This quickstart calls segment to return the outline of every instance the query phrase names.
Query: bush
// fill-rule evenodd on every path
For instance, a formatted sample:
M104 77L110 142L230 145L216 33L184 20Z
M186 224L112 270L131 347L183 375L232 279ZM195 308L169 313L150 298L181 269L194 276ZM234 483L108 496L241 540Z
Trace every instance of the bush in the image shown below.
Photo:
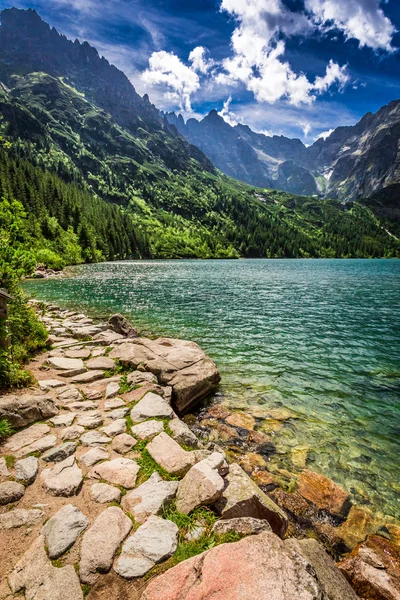
M0 439L4 439L8 437L13 433L13 429L9 423L6 419L1 419L0 422Z
M65 266L65 262L60 255L49 249L41 249L36 252L36 263L45 265L46 268L57 270L61 270Z

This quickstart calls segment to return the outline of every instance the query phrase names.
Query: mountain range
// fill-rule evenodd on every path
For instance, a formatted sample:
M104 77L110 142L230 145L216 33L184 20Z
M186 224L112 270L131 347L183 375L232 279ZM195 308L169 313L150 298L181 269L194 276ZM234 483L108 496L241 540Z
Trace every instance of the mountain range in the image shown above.
M0 201L0 220L11 211L24 209L26 231L19 241L35 251L37 261L53 265L110 259L141 258L190 258L400 256L395 163L391 157L396 132L386 135L387 112L383 113L380 131L375 131L376 116L366 117L361 131L343 127L330 136L336 143L336 150L322 141L307 149L299 140L259 135L244 126L230 127L214 111L200 122L162 114L145 95L141 97L126 76L86 42L71 41L44 22L35 11L12 8L1 11L0 38ZM321 188L324 169L314 172L310 165L331 164L330 190L343 172L349 189L355 180L350 167L345 171L337 146L352 156L363 146L371 168L357 184L360 202L342 203L343 195L331 193L338 198L313 197ZM384 191L382 196L365 199L376 190ZM381 155L371 161L377 143ZM369 146L368 135L377 140ZM286 188L287 192L269 188Z
M214 110L201 120L188 119L186 123L181 115L169 113L165 116L189 142L199 147L221 171L251 185L284 190L291 193L336 198L346 201L369 197L390 186L400 184L400 100L396 100L383 107L375 114L367 113L356 125L336 128L328 137L319 139L308 148L298 139L290 139L283 136L269 136L252 131L248 126L240 124L231 126Z

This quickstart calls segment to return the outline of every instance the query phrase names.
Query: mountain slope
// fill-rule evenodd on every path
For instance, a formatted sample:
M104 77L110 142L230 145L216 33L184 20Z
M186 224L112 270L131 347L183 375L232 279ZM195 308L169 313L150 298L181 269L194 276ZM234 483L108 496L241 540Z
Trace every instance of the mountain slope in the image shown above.
M293 257L326 256L396 256L400 254L399 241L387 233L392 224L385 216L378 220L370 208L359 205L344 207L336 200L320 201L252 187L220 174L198 148L190 145L146 100L138 97L123 74L115 74L114 94L122 98L119 110L105 111L108 100L103 93L103 71L98 66L104 62L88 45L80 44L87 56L94 56L92 69L89 61L69 60L68 53L79 44L73 44L39 21L35 12L10 10L1 14L0 39L0 70L3 83L0 87L0 133L7 143L0 152L0 192L7 203L15 198L22 203L30 218L28 225L32 246L41 257L44 250L54 252L63 262L140 257L175 258ZM129 90L129 99L119 92L117 80L121 80L121 89ZM65 43L65 57L49 58L58 54ZM41 34L45 39L46 56L39 42ZM116 69L107 63L103 69ZM36 35L30 28L33 22Z
M340 198L345 201L368 197L391 185L400 184L400 101L393 101L374 114L368 113L355 126L338 128L327 138L318 140L308 148L299 140L276 136L271 137L255 133L248 127L239 124L232 127L213 111L200 121L189 119L186 123L173 113L166 115L169 122L192 143L197 145L222 171L250 184L284 190L292 193Z

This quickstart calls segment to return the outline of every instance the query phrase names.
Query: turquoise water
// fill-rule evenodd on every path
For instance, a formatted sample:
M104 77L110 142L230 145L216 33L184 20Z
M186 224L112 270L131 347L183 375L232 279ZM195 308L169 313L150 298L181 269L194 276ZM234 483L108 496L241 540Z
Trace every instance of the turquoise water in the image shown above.
M225 403L257 414L261 407L285 407L293 410L298 418L288 421L275 435L278 452L274 459L281 467L292 468L290 458L292 449L301 446L308 449L307 467L327 473L351 492L355 501L370 505L398 518L400 510L400 260L242 260L236 261L138 261L92 265L76 268L75 277L31 282L27 284L28 290L41 298L100 315L118 311L124 313L144 332L181 337L198 341L217 363L222 375L221 393Z

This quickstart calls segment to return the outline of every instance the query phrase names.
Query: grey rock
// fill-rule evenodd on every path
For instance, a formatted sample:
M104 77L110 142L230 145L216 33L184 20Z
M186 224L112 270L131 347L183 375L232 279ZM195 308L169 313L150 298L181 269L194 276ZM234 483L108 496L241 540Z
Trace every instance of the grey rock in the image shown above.
M89 400L85 400L83 401L78 401L70 402L67 406L69 410L74 411L74 410L81 411L91 411L96 409L98 405L94 402Z
M92 338L96 341L96 343L100 344L104 346L109 346L114 343L120 340L124 340L123 336L117 333L110 330L107 330L97 334Z
M116 452L120 454L125 454L131 450L136 444L138 441L128 434L124 433L118 435L113 439L111 447Z
M119 502L121 497L121 490L113 486L106 484L102 483L93 484L90 488L90 495L93 501L98 503L102 503Z
M48 550L48 554L51 559L57 559L73 545L79 536L88 526L89 522L85 515L75 506L69 504L62 507L55 515L50 518L42 528L41 533L45 540L45 544Z
M173 410L167 401L159 395L152 392L148 392L132 409L131 416L133 422L138 423L154 417L168 418L172 418L174 414Z
M17 564L9 577L9 585L13 595L24 590L26 600L83 600L83 594L78 577L72 565L68 565L61 568L54 567L49 560L45 551L43 537L39 536L33 543Z
M41 521L45 516L44 512L39 509L33 509L29 510L25 509L14 509L0 515L0 531L5 530L17 528L24 526L31 526L35 525Z
M115 361L113 359L103 356L105 357L95 357L86 362L86 368L93 370L105 370L114 369L116 365Z
M243 470L238 464L234 463L230 465L229 472L226 478L227 485L221 496L215 505L218 512L225 519L239 517L251 517L265 519L269 522L273 531L279 536L283 537L286 531L288 524L288 520L286 514L267 496L258 487Z
M132 514L136 522L143 523L152 515L161 515L163 511L163 507L167 508L171 503L176 494L178 487L178 481L164 481L158 473L154 472L147 481L142 484L136 489L124 496L122 500L122 505L124 509Z
M146 572L155 564L161 562L173 554L177 550L178 534L178 527L171 521L160 518L156 516L150 516L148 520L142 525L138 529L132 536L127 539L123 545L121 553L116 562L115 569L117 573L125 578L129 579L143 575ZM143 558L149 562L143 561Z
M148 444L146 448L152 458L170 474L181 476L185 475L193 465L195 461L195 457L193 453L183 450L178 443L165 433L163 432L157 436Z
M66 442L61 445L51 449L44 454L43 453L42 459L47 462L60 462L64 460L76 452L76 443L72 442Z
M125 417L126 417L129 412L129 407L123 407L125 408L121 408L115 409L106 414L107 417L114 420L121 419Z
M94 446L106 444L111 442L111 438L110 438L105 434L98 431L89 431L81 436L80 440L83 445L88 446Z
M114 506L108 508L99 515L92 526L84 534L81 545L80 578L83 583L91 584L95 583L98 578L98 574L108 572L111 568L114 556L118 548L129 533L132 527L132 522L124 513L120 508Z
M222 519L216 522L212 528L212 533L219 535L224 535L233 532L243 535L252 535L261 533L265 531L272 531L271 527L266 519L257 519L250 517L238 517L240 518Z
M75 418L76 414L76 413L71 412L73 413L63 413L49 420L55 427L66 427L71 426Z
M58 395L58 398L67 404L68 403L70 403L67 401L74 401L72 400L78 401L83 399L83 396L77 388L73 387L74 388L69 388Z
M86 466L89 467L103 460L107 460L109 457L108 452L102 447L94 447L88 451L83 455L79 459L79 461Z
M40 439L27 446L24 446L22 449L15 453L15 456L18 458L34 453L39 452L43 452L55 446L57 442L56 436L52 435L47 435Z
M164 430L164 425L162 421L152 420L137 424L131 428L132 434L136 437L141 440L150 440L160 433Z
M110 483L129 489L135 488L136 478L140 469L139 465L133 460L125 458L118 458L101 463L93 467L89 474L89 477L98 479L102 479Z
M177 417L169 421L169 427L171 431L173 437L178 443L183 444L190 447L197 448L199 445L199 441L195 435L186 424Z
M224 479L218 474L217 467L213 468L214 464L219 464L210 457L198 463L191 468L179 484L177 495L176 505L178 512L188 514L195 508L201 505L209 505L214 503L221 495L225 484ZM224 460L222 455L216 454L220 459L221 464Z
M118 393L120 388L120 384L116 381L112 381L107 385L105 394L105 398L108 399L114 398Z
M79 416L77 420L77 424L83 427L90 429L94 429L102 425L103 419L101 413L97 411L88 411L83 415Z
M102 431L107 435L111 437L114 437L118 435L126 432L127 425L126 424L126 420L124 419L119 419L108 425L101 428Z
M45 391L63 387L65 386L65 382L61 380L53 379L51 380L39 380L38 383L41 389ZM55 416L53 415L48 415L51 416Z
M74 425L69 427L68 427L61 432L61 439L64 440L73 440L79 437L85 431L84 427L78 426L79 425Z
M37 476L38 472L38 460L35 456L31 456L24 459L17 461L15 465L15 476L16 480L22 482L27 485L31 485L35 480Z
M126 403L120 398L111 398L107 400L106 400L104 404L105 411L106 410L110 410L119 408L124 407L126 407ZM118 390L119 388L119 384L117 384L118 386Z
M108 321L108 325L110 329L112 329L115 333L119 334L124 337L133 338L138 337L138 333L130 323L122 314L116 313L111 316Z
M76 464L75 457L71 456L49 469L45 469L41 474L43 488L49 493L55 496L61 496L68 497L77 494L83 481L82 471Z
M59 410L54 400L49 396L25 394L20 396L7 395L0 398L0 419L7 419L11 426L15 428L25 427L36 421L45 420L58 414Z
M50 366L56 369L67 371L72 370L79 370L84 368L84 364L81 358L76 358L54 357L50 357L47 361Z
M14 502L18 501L24 495L25 491L25 487L21 484L14 481L7 481L0 484L0 505L5 505Z
M157 376L150 372L143 372L135 371L128 374L127 379L127 383L134 386L143 384L148 383L152 383L157 384L158 382Z
M87 372L87 371L86 367L80 367L82 368L71 369L67 371L67 370L60 372L59 376L66 378L70 378L78 376Z
M0 460L0 481L10 476L10 473L7 467L6 461L4 457L1 457Z

